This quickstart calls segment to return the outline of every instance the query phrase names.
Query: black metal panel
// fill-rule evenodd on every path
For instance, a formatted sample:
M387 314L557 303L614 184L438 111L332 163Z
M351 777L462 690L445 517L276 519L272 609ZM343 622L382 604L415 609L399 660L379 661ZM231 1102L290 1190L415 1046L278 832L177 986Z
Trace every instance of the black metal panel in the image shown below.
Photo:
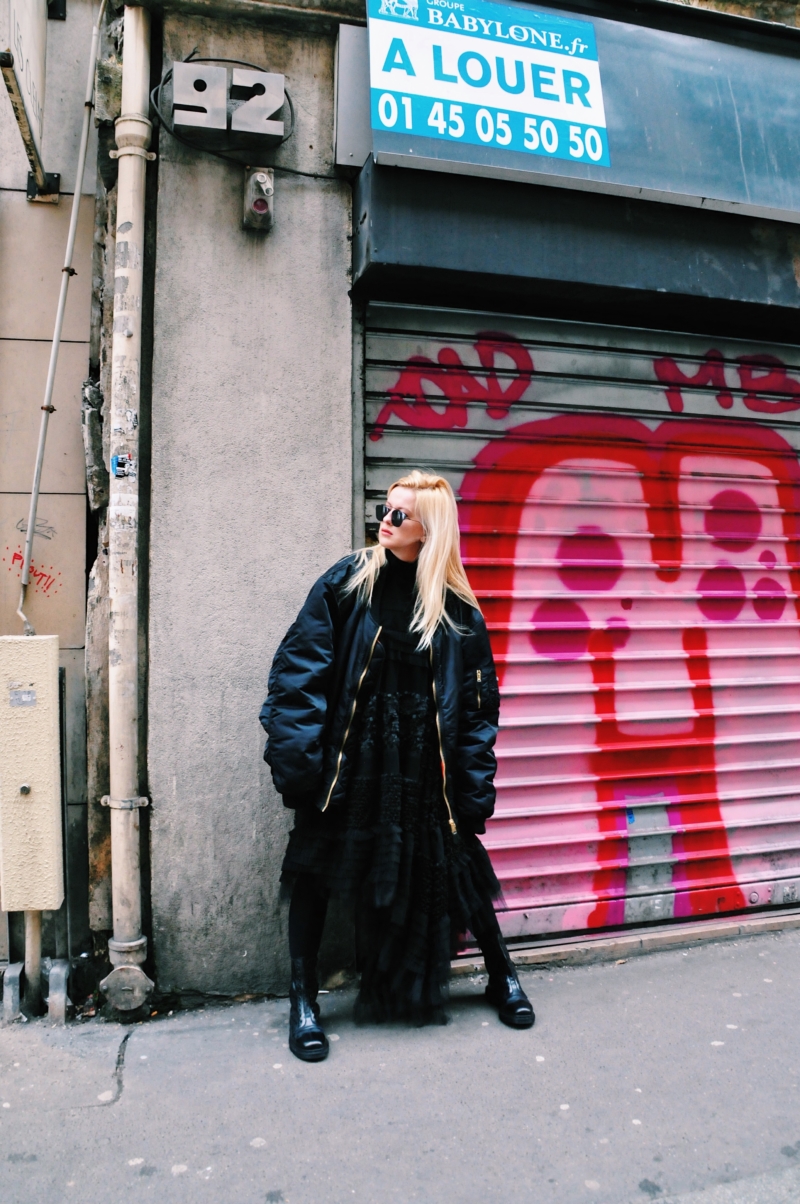
M796 339L800 292L800 232L792 225L562 189L377 166L369 159L355 184L354 294L363 298L520 309L640 324L645 321L683 329L714 329L780 339Z

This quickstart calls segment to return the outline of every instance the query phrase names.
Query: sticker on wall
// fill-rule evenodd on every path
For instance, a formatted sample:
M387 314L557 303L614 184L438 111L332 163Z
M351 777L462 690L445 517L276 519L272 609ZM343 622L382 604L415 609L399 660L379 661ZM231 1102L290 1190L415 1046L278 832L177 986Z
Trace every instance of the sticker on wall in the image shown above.
M125 478L136 479L136 461L129 452L111 456L111 475L116 478Z

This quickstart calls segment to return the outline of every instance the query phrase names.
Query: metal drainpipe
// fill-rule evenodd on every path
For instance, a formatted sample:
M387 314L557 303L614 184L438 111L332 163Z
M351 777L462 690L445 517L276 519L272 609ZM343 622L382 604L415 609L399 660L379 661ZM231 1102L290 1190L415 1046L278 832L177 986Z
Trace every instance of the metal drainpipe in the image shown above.
M144 1004L154 985L141 968L147 956L147 938L142 933L139 808L148 804L139 794L138 765L138 636L139 420L146 163L152 128L148 119L150 70L150 16L145 8L125 6L124 15L123 68L121 115L115 123L118 161L114 320L112 348L109 531L109 678L110 796L102 800L111 810L113 938L109 940L109 955L113 970L100 985L113 1007L126 1012Z

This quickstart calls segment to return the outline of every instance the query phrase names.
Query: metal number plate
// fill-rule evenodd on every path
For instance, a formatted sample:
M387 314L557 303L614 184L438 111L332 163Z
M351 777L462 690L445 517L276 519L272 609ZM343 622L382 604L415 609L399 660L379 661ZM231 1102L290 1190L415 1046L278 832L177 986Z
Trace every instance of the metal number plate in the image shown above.
M284 75L237 68L233 69L232 76L231 98L235 100L237 93L249 92L248 98L232 112L231 130L282 137L284 133L284 122L270 119L284 104Z
M173 64L173 119L176 125L190 126L225 130L227 126L227 71L225 67L205 64L195 64L190 62Z

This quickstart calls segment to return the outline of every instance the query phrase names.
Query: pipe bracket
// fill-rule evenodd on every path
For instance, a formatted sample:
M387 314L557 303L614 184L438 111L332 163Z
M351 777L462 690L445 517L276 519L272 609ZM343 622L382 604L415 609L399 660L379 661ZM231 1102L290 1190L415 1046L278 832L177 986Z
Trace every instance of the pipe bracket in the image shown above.
M156 152L147 151L141 147L129 145L109 150L108 154L110 159L118 159L124 155L136 155L143 158L149 162L154 161L157 157Z
M138 797L119 799L114 799L109 796L103 796L100 801L101 806L122 810L133 810L149 806L149 799L146 797Z

